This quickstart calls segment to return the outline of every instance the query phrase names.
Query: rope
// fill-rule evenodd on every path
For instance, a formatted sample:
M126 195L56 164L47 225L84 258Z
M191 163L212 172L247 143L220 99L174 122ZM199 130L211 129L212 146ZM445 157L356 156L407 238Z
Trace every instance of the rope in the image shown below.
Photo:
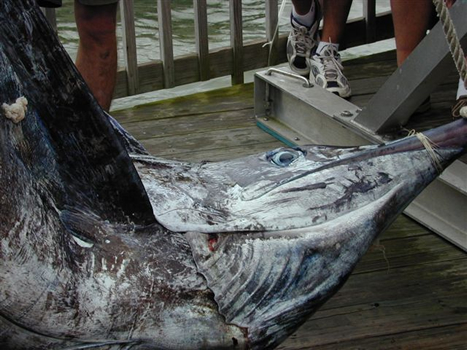
M432 162L433 165L439 174L441 174L443 170L439 155L435 152L438 147L434 142L430 140L427 136L420 132L415 132L415 130L411 130L413 131L410 131L408 136L416 136L422 144L428 153Z
M15 102L10 105L5 103L3 103L1 107L5 115L5 117L11 120L16 124L18 123L25 118L27 110L28 100L24 97L18 97Z
M449 48L454 60L457 69L460 77L466 87L467 87L467 65L464 52L461 46L454 26L447 7L443 0L432 0L440 19L446 38L448 42Z
M441 172L442 174L443 169L438 155L436 152L436 148L438 148L429 138L422 133L416 133L416 135L415 135L420 141L427 151L430 156L433 165L440 175Z

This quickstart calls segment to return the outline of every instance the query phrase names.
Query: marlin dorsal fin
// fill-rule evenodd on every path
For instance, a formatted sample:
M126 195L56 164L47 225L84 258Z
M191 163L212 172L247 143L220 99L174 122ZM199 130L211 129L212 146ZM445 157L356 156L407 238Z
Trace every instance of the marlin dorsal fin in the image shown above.
M53 194L58 207L87 206L102 218L121 222L128 221L143 224L154 222L154 217L147 195L120 138L114 131L107 117L94 98L35 2L35 1L0 2L0 105L11 106L20 96L27 100L27 111L24 119L15 123L6 117L5 108L0 112L1 124L10 124L2 128L1 147L11 151L20 163L30 167L29 171ZM11 27L12 17L16 25Z

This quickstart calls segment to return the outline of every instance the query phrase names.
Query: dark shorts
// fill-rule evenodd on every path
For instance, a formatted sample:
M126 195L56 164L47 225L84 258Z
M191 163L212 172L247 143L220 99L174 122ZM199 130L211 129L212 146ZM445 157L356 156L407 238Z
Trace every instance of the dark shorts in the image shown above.
M96 6L116 3L120 0L78 0L81 4L91 6ZM60 7L62 4L62 0L37 0L38 5L42 7Z

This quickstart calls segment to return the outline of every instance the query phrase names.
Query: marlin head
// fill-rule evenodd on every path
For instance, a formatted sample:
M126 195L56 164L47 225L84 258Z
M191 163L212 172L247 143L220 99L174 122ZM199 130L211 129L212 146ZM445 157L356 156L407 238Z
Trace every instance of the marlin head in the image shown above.
M385 144L344 148L312 145L298 148L282 148L244 158L215 163L193 164L160 160L152 157L138 156L133 157L135 163L147 190L156 216L161 223L176 231L226 232L239 231L274 231L310 227L330 221L348 213L355 212L391 192L397 191L397 215L446 167L455 159L465 152L466 134L466 120L460 120L439 128L422 135L407 138ZM168 182L168 178L179 178L178 182ZM167 200L175 197L179 200Z

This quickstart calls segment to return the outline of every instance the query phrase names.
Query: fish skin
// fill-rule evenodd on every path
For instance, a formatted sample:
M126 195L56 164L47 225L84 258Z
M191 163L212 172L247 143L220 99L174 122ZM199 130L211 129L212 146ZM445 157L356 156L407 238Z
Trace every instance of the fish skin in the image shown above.
M108 118L98 106L33 1L25 0L5 0L0 3L0 104L10 104L23 95L27 99L28 108L24 119L16 124L0 114L0 347L11 349L50 349L98 347L144 349L267 349L276 347L339 289L375 237L387 227L413 198L439 174L432 160L418 139L413 137L383 145L348 148L309 146L294 150L281 149L231 161L195 164L153 158L114 121ZM466 151L467 121L460 120L425 134L438 145L437 153L443 168ZM279 153L295 160L286 166L275 165Z

